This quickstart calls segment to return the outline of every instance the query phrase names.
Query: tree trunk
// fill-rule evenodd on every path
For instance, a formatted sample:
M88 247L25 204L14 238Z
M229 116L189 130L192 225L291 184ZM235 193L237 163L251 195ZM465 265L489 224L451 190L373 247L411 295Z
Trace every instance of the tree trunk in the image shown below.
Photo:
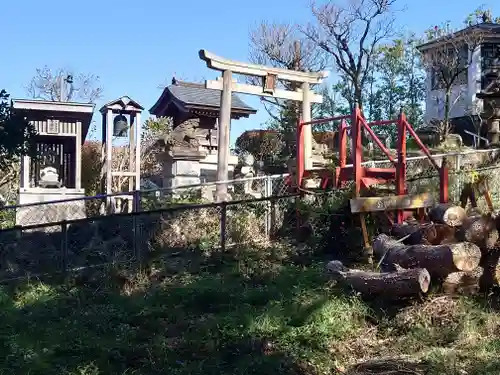
M447 87L445 91L444 115L444 125L443 134L441 135L443 139L441 141L445 139L448 135L450 127L449 124L450 111L451 91L451 87Z
M382 260L381 267L383 271L390 271L394 270L394 263L406 268L424 268L428 270L432 277L436 276L441 277L446 276L450 273L460 271L472 271L479 265L481 257L481 252L478 246L472 243L464 242L453 244L429 245L419 245L407 246L382 233L374 239L373 246L373 250L375 255Z
M464 208L450 204L438 204L429 211L429 217L433 222L441 224L445 224L451 227L461 226L464 220L467 216Z
M478 267L474 270L469 272L463 272L463 271L451 273L447 276L443 282L442 287L444 292L448 294L460 294L473 295L478 293L480 289L480 281L483 275L484 271L482 267Z
M340 261L332 261L327 264L327 269L334 279L339 282L350 287L364 296L381 296L390 299L404 297L415 296L428 291L430 283L430 276L428 271L424 269L401 269L400 266L396 272L378 273L346 268Z

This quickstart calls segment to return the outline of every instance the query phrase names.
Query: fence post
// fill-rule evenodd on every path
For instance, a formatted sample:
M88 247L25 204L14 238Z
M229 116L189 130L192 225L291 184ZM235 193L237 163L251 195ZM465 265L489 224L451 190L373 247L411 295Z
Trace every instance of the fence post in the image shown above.
M139 224L139 219L138 214L141 209L140 198L141 200L141 194L140 190L135 190L133 193L133 214L132 218L133 232L133 249L134 257L136 261L139 268L142 268L141 239L141 227Z
M222 251L226 251L226 234L227 214L227 202L222 200L221 205L221 210L220 231L220 246Z
M23 233L23 227L20 225L15 225L14 228L15 232L15 236L17 240L21 240Z
M456 155L456 159L454 171L455 178L454 201L456 202L460 201L460 197L462 189L463 183L463 177L461 172L461 168L463 155L460 153Z
M62 261L62 272L64 276L66 276L68 269L68 225L66 221L65 220L61 222L61 239Z
M135 190L133 193L133 211L135 212L139 212L141 209L141 201L140 203L141 195L141 191L139 190Z
M267 200L265 205L266 209L265 214L265 234L267 238L270 238L271 230L271 205L269 200ZM272 177L270 176L266 176L264 183L264 196L269 199L272 195Z

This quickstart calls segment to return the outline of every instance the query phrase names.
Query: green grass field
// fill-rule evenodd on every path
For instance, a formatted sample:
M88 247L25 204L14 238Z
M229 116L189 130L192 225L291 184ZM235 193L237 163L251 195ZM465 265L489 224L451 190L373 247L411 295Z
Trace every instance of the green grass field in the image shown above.
M411 305L383 307L362 301L333 285L324 272L324 262L311 259L299 262L291 250L283 249L239 251L214 258L186 262L171 273L166 264L156 263L151 272L128 279L117 275L105 279L74 283L63 287L35 281L1 290L0 301L0 374L60 375L135 374L385 374L436 374L455 375L500 373L500 314L485 302L486 298L475 300L432 295Z

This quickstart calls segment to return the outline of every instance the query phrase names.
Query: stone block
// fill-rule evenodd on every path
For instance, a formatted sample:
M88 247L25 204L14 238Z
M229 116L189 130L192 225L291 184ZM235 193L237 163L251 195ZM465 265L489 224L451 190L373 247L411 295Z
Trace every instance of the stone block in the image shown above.
M24 189L19 194L18 204L21 205L16 211L16 225L22 226L43 224L68 220L73 220L86 218L86 209L85 200L81 199L63 202L66 200L76 198L84 198L84 192L75 190L65 191L65 189L52 189L35 188L31 189ZM41 203L34 205L26 206L21 206L31 203Z
M183 160L178 160L173 162L172 169L172 175L177 176L189 176L200 177L200 163L195 161Z

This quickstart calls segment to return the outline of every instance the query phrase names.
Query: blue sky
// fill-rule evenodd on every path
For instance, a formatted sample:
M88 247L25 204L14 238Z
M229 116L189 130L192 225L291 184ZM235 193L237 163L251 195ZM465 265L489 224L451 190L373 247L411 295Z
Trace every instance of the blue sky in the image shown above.
M209 1L195 0L174 1L170 0L117 1L105 0L91 0L70 2L59 0L19 0L6 2L1 5L1 24L3 29L0 64L0 88L5 88L14 97L26 97L25 87L37 68L46 65L53 68L70 67L75 71L90 72L100 76L104 92L103 100L98 105L127 94L149 110L161 93L158 85L171 80L172 76L193 80L214 79L218 72L210 71L198 57L198 50L203 48L226 58L244 61L248 58L248 32L264 17L271 22L301 22L309 19L308 0L213 0ZM480 5L493 9L494 16L500 15L500 3L496 1L481 3L465 0L397 0L397 9L404 9L398 13L397 26L400 31L407 29L420 33L430 26L449 20L453 26L460 26L466 15ZM245 97L247 103L256 107L260 111L250 118L233 122L231 138L232 142L244 130L262 127L267 118L265 111L260 105L257 97ZM94 119L101 123L97 113Z

